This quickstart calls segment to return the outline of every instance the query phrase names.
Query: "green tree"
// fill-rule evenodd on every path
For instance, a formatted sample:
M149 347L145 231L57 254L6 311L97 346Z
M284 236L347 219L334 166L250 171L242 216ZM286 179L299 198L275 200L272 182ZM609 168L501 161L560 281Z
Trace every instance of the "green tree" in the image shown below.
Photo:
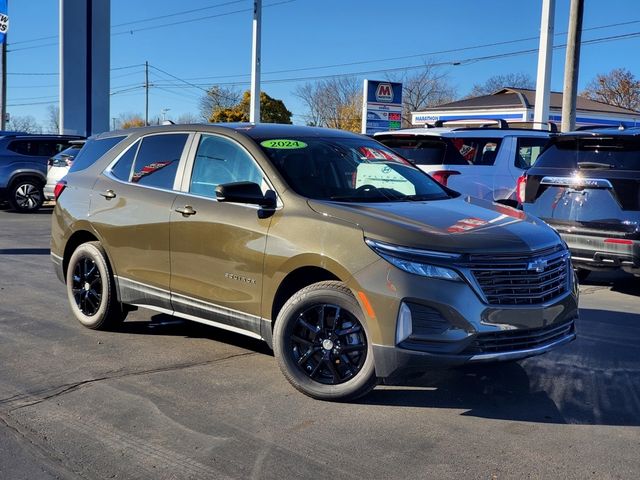
M279 123L290 124L292 114L286 107L282 100L273 98L264 92L260 92L260 120L264 123ZM219 109L212 112L209 121L214 123L229 122L249 122L251 96L249 91L245 91L239 103L231 107Z

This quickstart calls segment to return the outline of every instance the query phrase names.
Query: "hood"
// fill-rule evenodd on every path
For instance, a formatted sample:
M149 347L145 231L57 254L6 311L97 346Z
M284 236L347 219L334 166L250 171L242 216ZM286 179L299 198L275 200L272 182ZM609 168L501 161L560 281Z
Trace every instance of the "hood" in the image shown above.
M366 237L396 245L458 253L527 253L556 245L560 242L559 235L542 221L510 207L470 197L460 197L444 200L415 202L365 203L342 203L314 200L309 200L309 206L316 212L354 224L362 228Z

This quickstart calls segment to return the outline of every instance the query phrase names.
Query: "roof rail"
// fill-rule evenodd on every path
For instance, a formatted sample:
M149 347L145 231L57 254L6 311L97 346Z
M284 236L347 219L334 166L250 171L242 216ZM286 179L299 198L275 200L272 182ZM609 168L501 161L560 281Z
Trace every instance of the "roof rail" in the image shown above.
M496 123L498 127L496 128L505 129L509 129L509 126L505 119L485 118L468 118L460 117L462 118L457 118L445 120L436 120L434 123L434 128L443 127L445 123L453 122L470 121L485 121L489 122ZM482 125L477 128L488 128L488 125Z
M616 125L584 125L576 128L575 131L581 131L599 129L611 129L624 130L630 127L625 127L625 125L621 123L622 124Z

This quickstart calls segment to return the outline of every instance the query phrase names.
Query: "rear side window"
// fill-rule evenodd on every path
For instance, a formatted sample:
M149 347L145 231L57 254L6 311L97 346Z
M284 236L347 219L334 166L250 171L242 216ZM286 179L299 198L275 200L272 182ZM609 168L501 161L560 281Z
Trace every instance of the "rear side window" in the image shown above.
M535 164L536 167L576 169L610 169L640 171L640 139L632 137L589 137L583 138L569 137L560 139L548 147L541 155Z
M544 147L548 142L548 138L532 138L520 137L517 142L517 151L515 156L514 165L518 168L523 169L527 169L531 167L537 159Z
M447 143L437 138L428 138L412 136L390 136L386 137L376 137L375 139L392 149L405 158L410 160L417 165L442 165L443 163L466 164L463 158L458 155L451 155L447 156Z
M10 142L6 149L22 155L32 156L51 157L68 147L68 142L66 141L39 139L27 139L23 140L18 140Z
M116 137L110 137L102 139L89 139L81 149L70 168L70 172L80 171L89 167L126 137L124 136L118 136Z
M481 166L490 166L494 164L502 139L498 138L479 138L457 137L449 137L450 140L457 154L461 156L467 164Z
M177 168L185 146L189 134L162 134L148 136L143 139L137 154L135 161L131 182L163 189L172 189L174 184Z

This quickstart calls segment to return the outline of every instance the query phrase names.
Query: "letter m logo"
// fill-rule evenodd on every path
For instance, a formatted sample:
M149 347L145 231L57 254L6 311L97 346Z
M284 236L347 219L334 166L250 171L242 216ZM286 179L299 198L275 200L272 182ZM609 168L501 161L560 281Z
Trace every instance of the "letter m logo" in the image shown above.
M387 83L380 83L376 90L376 101L381 102L393 102L393 90L391 84Z

